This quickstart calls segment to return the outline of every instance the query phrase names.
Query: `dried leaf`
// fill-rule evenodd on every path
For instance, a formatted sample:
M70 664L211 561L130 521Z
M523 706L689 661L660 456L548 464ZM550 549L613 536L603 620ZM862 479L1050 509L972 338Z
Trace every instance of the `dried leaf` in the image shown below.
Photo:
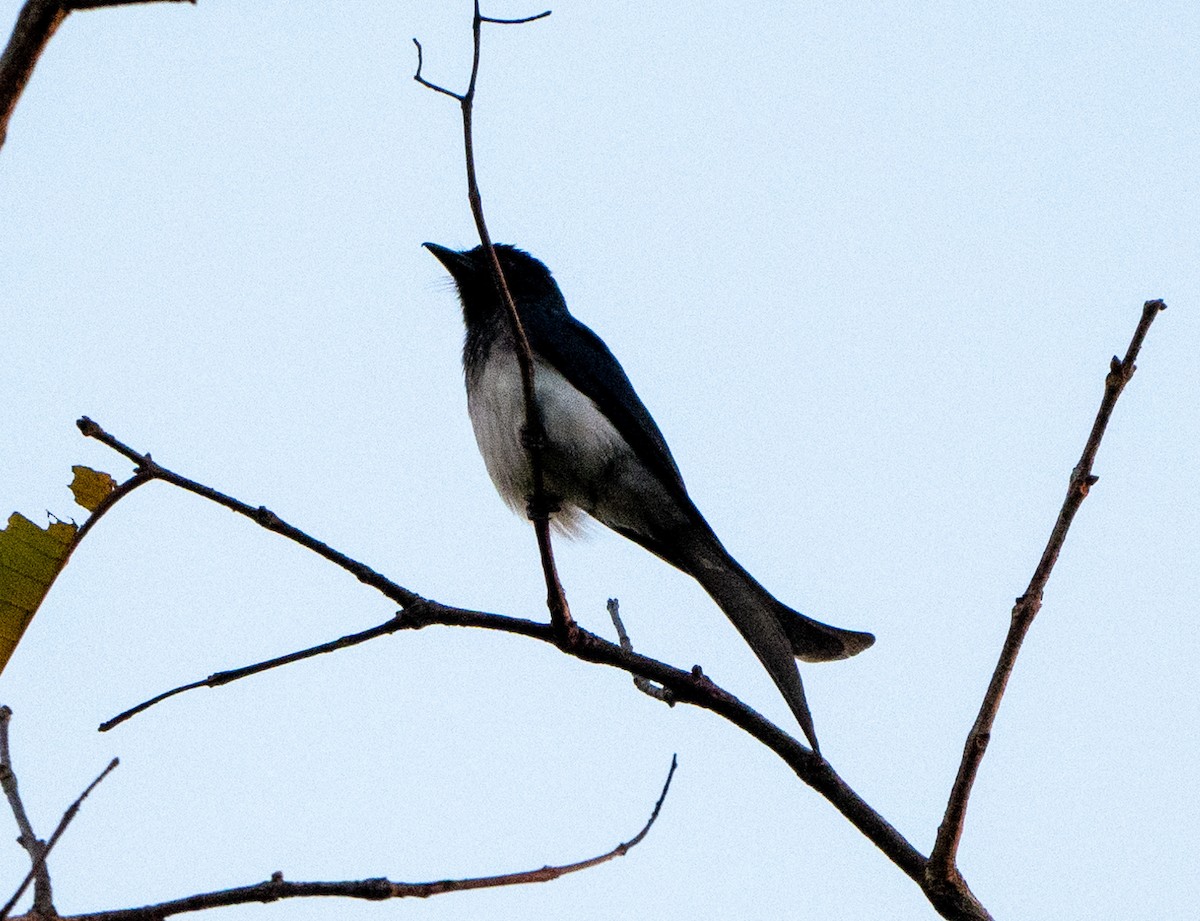
M99 505L116 487L117 483L109 474L80 465L76 465L72 467L74 478L70 486L77 503L90 512L94 512Z

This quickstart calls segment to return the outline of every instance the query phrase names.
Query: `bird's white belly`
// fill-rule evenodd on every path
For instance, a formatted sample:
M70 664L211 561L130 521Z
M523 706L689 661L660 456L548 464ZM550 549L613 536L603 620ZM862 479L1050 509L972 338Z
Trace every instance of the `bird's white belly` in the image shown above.
M592 512L598 487L608 478L615 460L633 454L624 439L591 399L571 385L557 370L541 361L535 361L535 393L546 437L545 478L547 493L561 505L553 521L562 530L576 530L582 522L580 512ZM528 451L521 438L526 417L521 377L515 354L490 359L468 387L468 409L476 439L490 476L501 497L518 513L524 514L533 489Z

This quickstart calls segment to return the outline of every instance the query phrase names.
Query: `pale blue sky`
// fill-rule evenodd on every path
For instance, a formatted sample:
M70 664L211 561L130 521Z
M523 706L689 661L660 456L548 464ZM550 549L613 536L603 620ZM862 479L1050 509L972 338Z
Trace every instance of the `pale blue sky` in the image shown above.
M559 3L548 22L486 32L477 121L481 183L494 238L527 247L552 267L575 313L607 339L665 432L693 495L731 551L782 600L826 621L877 632L877 646L853 661L803 669L824 750L846 780L925 851L931 844L966 734L1001 643L1013 598L1025 588L1096 410L1109 357L1125 348L1145 298L1166 300L1095 466L1101 480L1082 509L1014 676L971 807L961 869L997 919L1183 917L1197 904L1197 604L1198 284L1200 12L1194 4L837 5ZM423 594L449 603L541 617L543 592L531 531L495 497L472 439L458 365L462 321L442 269L419 244L472 245L456 107L412 83L414 34L424 41L428 77L459 87L469 64L468 4L201 2L74 14L53 41L14 117L0 163L0 511L77 515L65 485L76 462L127 475L129 466L73 428L84 413L163 463L276 513ZM678 751L677 783L650 838L624 860L547 885L380 905L314 902L223 910L221 918L932 919L919 890L776 759L710 714L649 701L626 678L514 638L434 628L172 701L105 736L93 727L124 707L185 681L372 625L390 616L390 605L311 555L200 500L154 485L124 503L79 550L0 680L25 797L42 831L114 753L123 765L91 798L52 860L61 912L133 906L268 877L432 879L509 871L590 857L637 831ZM577 618L608 636L604 599L617 595L637 648L684 667L694 664L788 727L787 707L724 617L695 584L600 528L590 541L558 545L562 574ZM14 844L0 849L0 879L18 880L26 859ZM542 9L506 2L488 11L503 17ZM21 4L2 0L6 31Z

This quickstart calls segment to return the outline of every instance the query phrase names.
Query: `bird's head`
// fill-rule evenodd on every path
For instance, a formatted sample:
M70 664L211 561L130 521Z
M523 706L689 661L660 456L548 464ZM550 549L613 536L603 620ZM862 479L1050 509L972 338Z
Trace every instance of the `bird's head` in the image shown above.
M502 310L501 300L493 276L486 249L482 245L466 251L457 251L428 241L424 245L445 267L455 282L467 323L486 320ZM548 268L540 261L526 252L508 244L494 244L494 248L509 290L519 309L565 307L561 293Z

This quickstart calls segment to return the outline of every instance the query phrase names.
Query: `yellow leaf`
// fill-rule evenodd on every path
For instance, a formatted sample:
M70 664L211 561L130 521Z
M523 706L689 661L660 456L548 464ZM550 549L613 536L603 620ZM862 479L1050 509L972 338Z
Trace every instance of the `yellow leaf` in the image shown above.
M35 612L67 560L77 528L76 524L55 521L44 530L18 513L12 513L5 529L0 529L0 671L6 665Z
M70 486L77 503L90 512L94 512L101 502L105 498L116 488L116 481L108 474L80 465L74 465L72 469L74 473L74 478Z

